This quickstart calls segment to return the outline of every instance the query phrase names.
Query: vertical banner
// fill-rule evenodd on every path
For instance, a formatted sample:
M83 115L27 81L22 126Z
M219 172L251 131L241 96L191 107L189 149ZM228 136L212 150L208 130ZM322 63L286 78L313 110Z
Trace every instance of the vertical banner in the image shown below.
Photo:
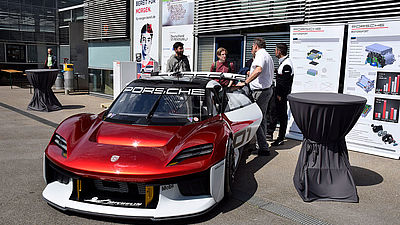
M193 71L193 58L194 42L193 33L194 25L193 27L194 9L194 0L163 0L162 11L163 12L162 23L162 71L165 72L168 59L175 53L173 49L173 44L176 42L182 42L184 45L184 54L189 58L190 66Z
M292 93L301 92L338 92L342 54L344 31L344 25L294 25L290 27L290 58L292 59L294 70L294 78L292 88ZM299 140L303 138L301 133L290 114L287 137Z
M400 128L399 121L400 89L399 85L400 79L400 21L375 21L377 22L350 23L348 29L348 42L346 68L344 87L344 93L361 96L366 98L367 102L363 112L357 123L351 131L346 137L346 141L349 149L372 154L399 159L400 153Z
M138 79L142 74L148 74L154 71L159 71L159 42L158 44L159 36L160 12L159 8L160 0L134 0L134 22L133 26L134 30L134 47L133 45L135 59L137 63L137 75Z

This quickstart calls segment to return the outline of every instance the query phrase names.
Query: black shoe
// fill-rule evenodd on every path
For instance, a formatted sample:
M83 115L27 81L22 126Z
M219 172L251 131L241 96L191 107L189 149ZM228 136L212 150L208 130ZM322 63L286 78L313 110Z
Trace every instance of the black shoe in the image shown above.
M250 153L254 151L257 151L258 149L256 145L257 144L248 144L247 147L248 152Z
M273 134L267 134L266 136L266 140L271 141L273 140Z
M271 154L269 150L259 150L258 153L259 156L270 156L270 154Z
M279 139L275 140L272 144L271 142L271 146L277 146L284 145L284 141L282 139Z

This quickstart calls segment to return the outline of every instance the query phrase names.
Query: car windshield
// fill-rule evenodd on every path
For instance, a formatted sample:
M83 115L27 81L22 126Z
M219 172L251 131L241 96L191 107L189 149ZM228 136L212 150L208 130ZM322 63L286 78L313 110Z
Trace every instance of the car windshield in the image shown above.
M151 93L133 93L135 92L125 90L113 104L105 118L106 121L130 124L143 124L159 125L180 126L201 121L208 118L210 113L208 109L205 92L201 95L190 95L186 92L178 94L166 94L163 92L157 94Z

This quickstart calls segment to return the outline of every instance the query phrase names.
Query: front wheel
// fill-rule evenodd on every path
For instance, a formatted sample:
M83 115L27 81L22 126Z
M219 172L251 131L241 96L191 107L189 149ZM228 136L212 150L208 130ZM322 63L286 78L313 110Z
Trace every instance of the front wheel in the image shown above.
M224 193L225 197L228 197L232 195L232 186L234 181L235 163L234 152L233 143L231 138L229 138L228 141L227 145L227 149L225 161L225 178Z

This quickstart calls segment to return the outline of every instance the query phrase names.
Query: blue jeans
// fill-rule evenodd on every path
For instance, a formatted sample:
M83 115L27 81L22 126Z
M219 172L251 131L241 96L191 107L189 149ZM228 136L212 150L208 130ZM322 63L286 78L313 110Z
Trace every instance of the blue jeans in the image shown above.
M266 138L267 125L266 124L266 115L268 107L268 105L273 93L271 86L270 88L262 90L263 91L253 90L253 96L254 100L257 104L261 110L262 112L263 117L259 128L258 129L256 133L258 146L259 146L259 151L269 151L269 147Z

